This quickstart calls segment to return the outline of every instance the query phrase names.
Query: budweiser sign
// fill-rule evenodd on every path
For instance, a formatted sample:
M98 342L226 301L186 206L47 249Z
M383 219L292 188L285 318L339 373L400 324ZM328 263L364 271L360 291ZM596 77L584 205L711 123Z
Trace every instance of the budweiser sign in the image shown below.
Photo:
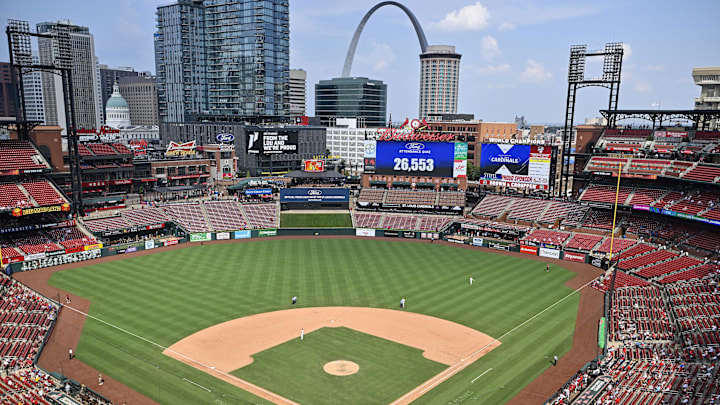
M178 143L171 141L166 151L166 156L189 155L193 155L196 153L195 149L196 147L194 139L193 141L182 143Z

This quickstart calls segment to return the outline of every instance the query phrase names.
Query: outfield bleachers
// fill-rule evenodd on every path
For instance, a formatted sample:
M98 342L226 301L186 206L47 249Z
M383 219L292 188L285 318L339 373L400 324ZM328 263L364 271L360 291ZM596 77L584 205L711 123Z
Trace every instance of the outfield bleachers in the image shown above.
M171 218L177 223L189 232L193 233L198 232L207 232L211 231L210 226L206 220L203 210L200 203L184 203L182 204L171 204L162 206L161 209Z
M597 185L592 184L583 193L580 198L580 201L601 202L615 205L616 197L616 187L613 186ZM618 205L624 205L628 197L633 189L630 187L621 186L619 189L617 201Z
M140 209L132 209L121 211L120 215L134 225L143 226L169 222L170 220L162 210L157 208L144 207Z
M571 234L567 232L557 231L546 229L535 229L523 239L526 242L530 242L538 244L549 244L557 246L562 245L567 239Z
M85 219L83 222L86 227L92 232L99 232L117 230L125 229L129 228L133 225L124 218L125 217L119 216L114 217L110 217L94 219Z
M371 228L376 229L380 228L381 221L384 214L380 213L369 213L363 212L353 211L354 226L360 228Z
M574 233L566 243L565 246L568 249L572 249L587 252L591 251L596 246L603 240L603 236L590 234Z
M247 223L244 217L240 204L235 201L228 200L224 201L208 201L204 203L204 205L211 228L216 231L241 230L247 228Z
M609 236L595 249L599 252L604 253L609 253L612 244L613 255L631 247L637 243L637 240L618 238L614 238L614 242Z
M487 195L480 201L472 211L472 215L494 218L499 217L504 212L515 202L516 198L497 195Z
M525 198L526 199L517 198L509 209L507 219L517 219L532 222L538 219L548 206L550 202L546 200L541 200Z
M627 259L621 259L618 263L618 268L625 270L630 270L664 261L672 258L679 257L678 253L672 251L660 249L661 250L656 250L646 254Z
M279 217L277 204L273 203L263 203L261 204L241 204L242 208L245 214L249 228L254 229L262 229L279 228Z

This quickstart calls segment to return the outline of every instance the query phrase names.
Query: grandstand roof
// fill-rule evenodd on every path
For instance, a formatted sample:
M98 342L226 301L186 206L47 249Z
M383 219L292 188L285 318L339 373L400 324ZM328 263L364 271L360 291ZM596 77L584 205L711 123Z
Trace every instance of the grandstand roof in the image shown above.
M614 121L609 117L614 117L615 121L630 118L637 118L648 119L654 121L658 120L663 121L675 118L682 118L690 120L696 123L701 122L707 122L711 119L716 118L720 118L720 110L662 110L652 109L648 110L638 109L630 110L600 110L601 115L610 122Z

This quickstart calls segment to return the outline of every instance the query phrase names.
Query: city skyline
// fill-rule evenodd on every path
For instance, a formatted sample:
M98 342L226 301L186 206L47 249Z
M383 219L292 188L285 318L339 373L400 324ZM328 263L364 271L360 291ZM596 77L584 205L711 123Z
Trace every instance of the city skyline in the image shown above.
M460 74L458 112L471 114L486 121L512 121L515 115L525 115L530 123L562 121L567 87L567 65L570 45L587 44L589 49L601 48L606 42L620 41L627 45L618 108L651 109L659 100L661 108L691 109L701 90L692 83L692 67L720 65L720 56L714 51L713 38L720 38L720 26L701 23L696 10L705 10L704 15L715 15L720 6L711 0L696 2L693 8L672 7L674 3L642 1L629 4L619 1L604 2L494 1L469 1L449 0L445 2L415 1L405 3L422 24L430 44L454 45L463 58ZM153 46L156 7L171 2L156 0L133 0L125 2L96 1L91 8L73 0L61 4L30 0L26 2L0 5L0 18L5 25L8 18L28 20L33 27L39 22L67 19L90 29L100 63L113 67L131 66L138 70L155 72ZM340 2L325 0L290 1L290 68L307 70L307 112L314 112L314 86L318 81L339 77L347 50L355 28L362 17L378 1ZM377 11L364 30L359 42L352 75L381 80L388 84L388 111L396 122L417 115L420 66L418 59L420 50L411 24L400 10L389 6ZM590 89L582 91L577 105L576 122L599 115L598 110L607 107L607 90ZM8 60L7 41L0 41L0 60ZM589 63L589 73L599 70L601 63Z

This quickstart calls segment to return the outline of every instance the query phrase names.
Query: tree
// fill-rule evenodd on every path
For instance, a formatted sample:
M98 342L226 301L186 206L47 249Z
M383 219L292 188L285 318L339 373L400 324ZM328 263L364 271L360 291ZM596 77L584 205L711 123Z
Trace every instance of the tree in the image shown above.
M478 180L480 175L480 168L476 166L471 163L468 163L467 176L468 180Z

